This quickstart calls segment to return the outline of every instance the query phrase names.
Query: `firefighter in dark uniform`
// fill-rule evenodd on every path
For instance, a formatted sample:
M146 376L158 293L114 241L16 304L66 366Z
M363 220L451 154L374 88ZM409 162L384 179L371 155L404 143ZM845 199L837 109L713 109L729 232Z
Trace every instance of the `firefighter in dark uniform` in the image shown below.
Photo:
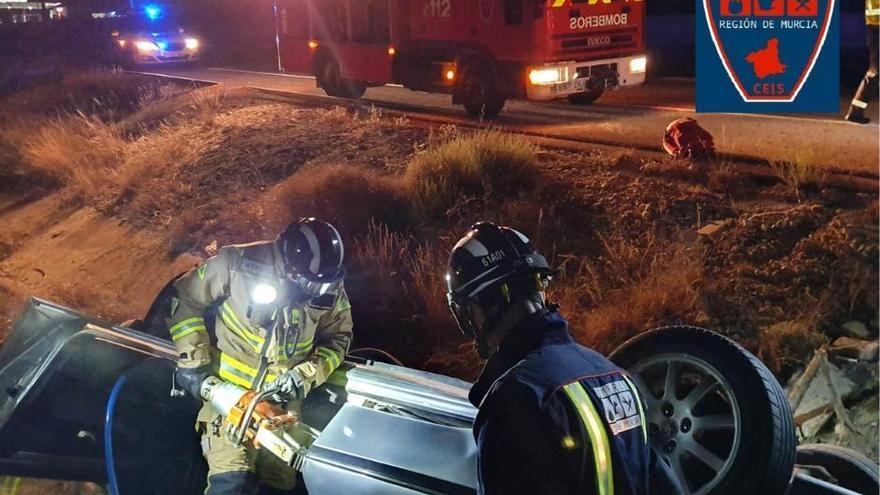
M870 120L864 113L867 108L869 99L877 96L878 59L878 51L880 51L880 37L878 37L878 29L880 29L880 0L865 0L865 17L867 28L867 42L869 53L869 67L855 94L848 112L845 118L850 121L862 124L867 124Z
M479 493L494 495L532 494L557 495L573 494L621 495L652 494L675 495L682 491L671 470L649 446L644 406L630 376L603 356L574 342L565 319L557 312L557 306L546 303L544 293L553 273L544 257L535 250L527 237L515 229L479 222L453 247L447 273L448 301L460 329L476 340L478 352L488 362L468 398L479 410L473 429L478 448Z

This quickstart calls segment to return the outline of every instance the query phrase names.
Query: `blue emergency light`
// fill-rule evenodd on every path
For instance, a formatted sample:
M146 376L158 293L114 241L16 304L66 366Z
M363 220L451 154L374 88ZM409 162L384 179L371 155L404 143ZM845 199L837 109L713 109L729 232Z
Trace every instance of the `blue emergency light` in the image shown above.
M162 8L159 6L154 4L150 4L143 7L144 13L149 20L155 20L162 16Z

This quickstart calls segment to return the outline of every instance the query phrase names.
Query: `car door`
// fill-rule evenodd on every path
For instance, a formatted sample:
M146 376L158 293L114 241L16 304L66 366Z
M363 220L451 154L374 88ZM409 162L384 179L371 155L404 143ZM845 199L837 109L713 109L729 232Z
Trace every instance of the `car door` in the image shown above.
M15 325L0 353L0 475L6 475L115 483L120 492L128 494L198 493L204 483L204 465L193 425L199 403L189 398L171 398L169 392L174 366L174 350L170 343L138 332L114 326L84 317L71 310L33 298Z

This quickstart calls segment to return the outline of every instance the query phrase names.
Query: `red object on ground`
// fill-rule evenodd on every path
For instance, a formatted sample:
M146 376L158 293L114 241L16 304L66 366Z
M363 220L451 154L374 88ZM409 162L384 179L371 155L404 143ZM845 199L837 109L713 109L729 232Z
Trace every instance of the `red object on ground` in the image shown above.
M698 125L697 121L691 118L681 118L674 121L667 126L663 141L663 147L666 152L677 158L695 158L702 159L713 158L715 154L714 139L710 133Z

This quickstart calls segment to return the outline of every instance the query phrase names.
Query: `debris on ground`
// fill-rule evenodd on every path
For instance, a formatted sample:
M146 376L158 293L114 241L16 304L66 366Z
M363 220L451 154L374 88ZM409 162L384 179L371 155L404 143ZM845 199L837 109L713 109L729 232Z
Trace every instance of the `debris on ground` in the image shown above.
M848 447L863 453L877 462L878 452L876 441L878 433L878 390L877 347L880 343L876 341L863 341L841 336L829 346L818 349L805 368L793 376L787 388L794 413L798 436L800 443L831 443ZM871 349L860 355L857 349Z

